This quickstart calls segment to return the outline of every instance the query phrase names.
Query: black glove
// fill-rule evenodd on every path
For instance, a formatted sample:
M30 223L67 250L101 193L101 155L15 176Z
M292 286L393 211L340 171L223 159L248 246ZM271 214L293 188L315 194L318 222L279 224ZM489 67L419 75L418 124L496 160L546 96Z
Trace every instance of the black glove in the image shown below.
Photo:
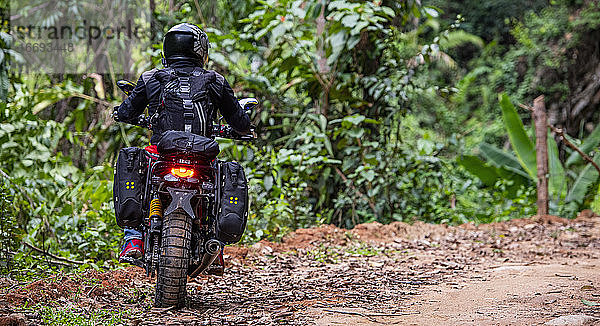
M120 120L119 121L118 108L120 107L116 106L113 108L112 117L115 120L113 121L119 122Z
M237 135L242 136L247 135L251 135L253 134L255 130L255 126L252 124L250 124L249 128L247 131L243 132L238 131L232 128L231 127L232 133L233 135Z

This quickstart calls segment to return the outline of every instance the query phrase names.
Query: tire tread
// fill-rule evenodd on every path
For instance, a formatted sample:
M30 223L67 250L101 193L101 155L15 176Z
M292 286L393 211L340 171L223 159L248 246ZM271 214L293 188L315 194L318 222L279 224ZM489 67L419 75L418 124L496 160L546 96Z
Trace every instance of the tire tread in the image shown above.
M182 307L185 305L187 278L187 272L189 261L191 237L191 218L181 210L179 209L164 217L163 224L161 250L160 254L156 288L155 307L168 307L173 306ZM183 255L177 255L177 253L183 253Z

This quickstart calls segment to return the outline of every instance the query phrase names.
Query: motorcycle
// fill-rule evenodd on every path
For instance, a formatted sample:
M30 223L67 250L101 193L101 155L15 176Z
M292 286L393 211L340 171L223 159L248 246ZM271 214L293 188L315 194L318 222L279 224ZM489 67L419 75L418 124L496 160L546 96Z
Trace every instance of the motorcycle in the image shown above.
M223 162L217 159L207 162L182 152L161 155L154 146L147 146L144 152L148 160L146 178L142 204L143 220L139 228L143 235L144 247L144 255L139 259L128 257L123 261L145 269L147 275L156 279L155 307L183 306L187 295L186 286L188 278L192 279L201 274L214 275L224 275L223 251L224 243L215 238L216 219L221 207L222 181L222 168ZM212 138L217 137L237 140L250 141L257 137L253 130L247 134L238 134L229 126L223 124L221 119L218 124L213 124ZM258 105L258 101L252 97L238 101L245 111L250 111ZM136 86L133 82L121 80L116 85L128 96ZM143 114L132 124L150 129L152 124L151 117Z

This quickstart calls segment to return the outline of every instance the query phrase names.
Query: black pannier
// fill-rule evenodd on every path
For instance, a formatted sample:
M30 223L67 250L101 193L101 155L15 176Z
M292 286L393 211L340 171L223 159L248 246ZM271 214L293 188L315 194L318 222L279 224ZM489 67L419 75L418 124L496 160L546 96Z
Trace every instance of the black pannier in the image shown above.
M134 228L140 225L143 219L142 205L145 187L146 175L148 160L143 149L134 147L120 149L116 163L113 187L113 196L116 220L119 227L129 227Z
M220 151L218 143L214 140L209 138L182 131L174 131L170 130L163 133L157 145L158 152L162 155L167 156L179 153L183 153L203 160L210 161L216 158Z
M238 242L241 238L245 229L248 216L248 189L247 182L243 168L238 162L225 162L221 164L222 182L221 208L217 216L216 237L221 241L228 244Z

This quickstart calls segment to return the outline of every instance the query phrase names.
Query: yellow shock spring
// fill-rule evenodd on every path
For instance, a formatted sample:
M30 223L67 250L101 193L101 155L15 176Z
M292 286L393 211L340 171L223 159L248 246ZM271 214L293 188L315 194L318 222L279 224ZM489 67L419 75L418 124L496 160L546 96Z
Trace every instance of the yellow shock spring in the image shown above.
M150 204L150 211L149 215L150 219L155 218L155 217L162 218L162 208L161 203L159 198L153 198Z

